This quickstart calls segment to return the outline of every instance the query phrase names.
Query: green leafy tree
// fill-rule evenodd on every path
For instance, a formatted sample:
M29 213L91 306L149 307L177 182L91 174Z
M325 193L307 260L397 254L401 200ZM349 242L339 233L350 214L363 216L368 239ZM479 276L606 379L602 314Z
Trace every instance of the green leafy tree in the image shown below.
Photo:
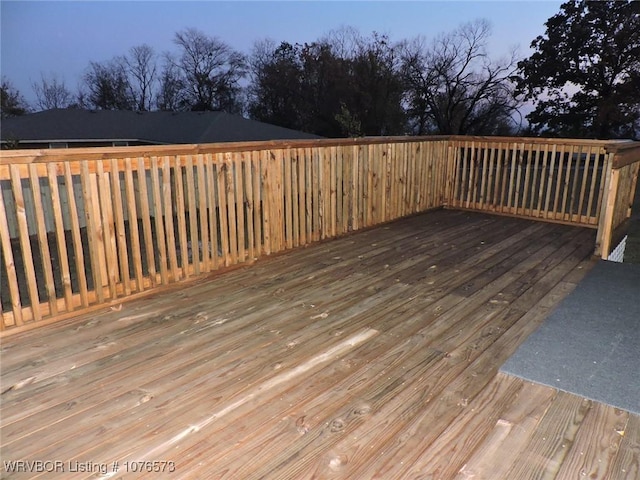
M611 138L639 138L640 128L640 2L626 1L580 1L572 0L561 5L559 13L548 19L545 34L536 38L530 46L536 51L529 58L519 62L518 89L534 102L535 108L527 117L535 133L553 136Z

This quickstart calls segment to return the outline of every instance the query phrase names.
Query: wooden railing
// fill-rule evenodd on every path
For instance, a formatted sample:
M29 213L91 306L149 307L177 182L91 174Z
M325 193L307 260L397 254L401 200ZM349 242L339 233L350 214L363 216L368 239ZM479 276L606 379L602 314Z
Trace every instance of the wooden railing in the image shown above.
M629 213L629 203L638 173L637 144L588 141L466 137L399 137L357 139L288 141L206 145L3 151L0 155L0 233L2 246L0 328L7 334L112 304L116 309L121 299L233 265L249 263L260 257L439 207L471 209L599 228L596 252L605 257Z
M598 228L594 255L606 259L624 235L631 211L640 165L640 143L629 141L609 141L564 139L481 137L450 137L449 148L453 149L452 183L448 206L454 208L474 210Z
M506 139L502 138L470 139L452 139L451 144L455 150L454 187L450 205L456 208L471 209L590 226L597 225L601 207L604 173L610 160L602 142L578 140L550 141L546 139Z
M443 205L446 174L446 141L430 139L377 139L360 141L286 142L139 148L109 148L3 152L0 166L3 200L0 204L0 232L2 236L2 329L10 329L59 318L160 286L275 253Z

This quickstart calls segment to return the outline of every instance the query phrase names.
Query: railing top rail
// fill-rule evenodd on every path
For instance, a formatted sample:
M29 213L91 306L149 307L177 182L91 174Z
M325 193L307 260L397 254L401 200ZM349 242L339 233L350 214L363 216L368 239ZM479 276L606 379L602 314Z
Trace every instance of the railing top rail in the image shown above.
M392 143L404 143L447 140L448 136L396 136L392 137L369 137L328 139L252 141L248 142L230 142L206 144L182 144L142 146L65 148L57 149L26 149L4 150L0 151L0 165L11 163L28 163L67 160L89 160L146 156L187 155L278 149L364 145Z
M613 168L620 168L640 161L640 142L634 141L622 141L617 143L608 145L606 148L607 153L614 153Z
M589 139L567 138L537 137L528 137L524 136L516 137L494 136L474 136L453 135L446 137L452 141L458 141L490 143L510 143L541 144L570 145L601 146L604 148L616 148L619 146L630 144L636 144L640 145L640 142L636 142L629 140L611 140Z
M608 151L618 151L624 149L634 150L640 146L640 142L556 138L479 136L433 135L431 136L388 136L330 139L284 140L216 143L212 144L192 144L152 145L117 147L94 147L51 149L20 149L0 151L0 164L39 163L66 160L90 160L147 156L185 155L278 149L382 144L387 143L403 143L433 141L442 141L496 143L512 144L516 143L539 144L600 146Z

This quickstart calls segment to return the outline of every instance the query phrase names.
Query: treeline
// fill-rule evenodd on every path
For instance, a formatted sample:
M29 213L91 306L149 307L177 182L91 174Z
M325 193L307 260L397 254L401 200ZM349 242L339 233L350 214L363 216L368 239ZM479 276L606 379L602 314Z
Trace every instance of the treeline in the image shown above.
M518 59L515 54L497 61L486 51L490 33L489 22L478 20L431 39L421 38L397 41L379 33L364 35L352 28L340 28L311 43L297 44L267 40L257 41L248 55L238 51L218 38L195 29L182 30L174 35L175 51L159 55L150 45L135 46L123 55L104 62L90 62L76 92L72 92L55 76L44 77L32 85L37 99L35 109L68 108L147 110L219 110L241 114L253 119L329 137L412 134L451 134L506 135L519 133L585 137L637 137L640 132L640 21L638 2L589 2L574 0L563 4L559 13L546 22L547 31L532 42L535 53L528 59ZM4 78L2 84L2 116L18 114L30 110L21 96ZM535 105L525 132L520 111L525 101Z
M151 111L220 110L244 115L257 120L328 137L440 133L462 134L473 133L487 134L510 133L518 128L513 116L520 104L509 77L516 69L515 57L495 63L485 50L490 31L487 21L476 21L430 41L422 38L394 43L388 36L375 33L366 36L352 28L341 28L312 43L296 44L266 40L258 41L247 56L217 38L195 29L177 32L174 37L176 51L159 55L148 45L135 46L124 55L102 62L90 62L76 92L72 92L55 76L43 77L33 86L37 101L36 109L74 108Z

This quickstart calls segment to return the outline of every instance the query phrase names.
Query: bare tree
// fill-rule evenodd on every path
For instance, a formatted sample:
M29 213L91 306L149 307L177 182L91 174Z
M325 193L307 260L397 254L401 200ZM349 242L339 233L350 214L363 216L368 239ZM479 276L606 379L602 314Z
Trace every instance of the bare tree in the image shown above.
M185 88L180 69L177 66L177 61L166 53L164 65L160 74L158 91L156 97L156 106L159 110L172 111L178 111L184 109L186 104L183 95Z
M156 79L156 72L157 68L153 48L146 44L133 47L129 50L129 54L122 59L130 78L129 82L136 109L139 111L146 111L151 110Z
M66 87L65 83L54 74L47 77L42 73L40 82L31 84L36 96L36 105L41 110L45 110L61 108L67 108L72 102L72 94Z
M517 59L514 51L510 58L495 62L490 59L486 51L486 43L490 35L490 25L485 19L463 25L452 33L439 36L430 44L420 38L406 44L404 59L404 70L406 85L406 100L409 115L413 123L414 133L467 134L485 134L506 133L496 131L496 125L502 128L510 123L521 103L514 95L514 87L510 80L516 68Z
M241 88L238 82L246 75L247 69L245 56L232 48L217 38L208 36L197 29L190 28L176 33L174 40L175 44L181 49L175 65L181 72L184 88L183 98L193 110L222 110L234 112L241 110L240 99Z
M345 59L352 59L356 54L356 52L361 51L368 41L355 27L344 25L336 29L329 31L327 34L320 38L319 42L324 44L331 45L332 51L337 57Z

